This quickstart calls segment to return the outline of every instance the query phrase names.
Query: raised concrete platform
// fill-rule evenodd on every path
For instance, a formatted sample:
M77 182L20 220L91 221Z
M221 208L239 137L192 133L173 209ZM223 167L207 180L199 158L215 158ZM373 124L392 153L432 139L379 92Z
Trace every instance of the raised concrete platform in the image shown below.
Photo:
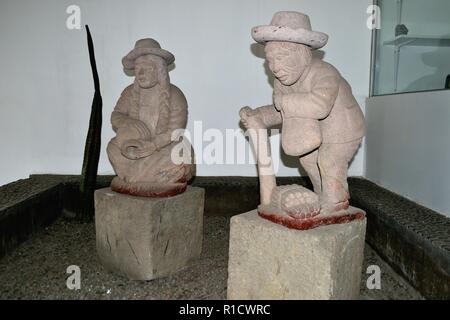
M359 299L359 294L366 225L366 219L353 221L348 223L323 226L309 230L292 230L259 217L256 210L232 217L230 225L229 260L228 269L228 299Z
M200 257L202 245L204 194L204 189L195 187L188 187L186 192L167 198L152 198L131 196L114 192L109 188L100 189L95 192L95 218L97 251L101 262L107 269L120 274L134 280L149 280L169 275L185 267L191 259Z
M450 218L422 206L397 194L391 192L363 178L348 177L351 199L351 204L364 210L367 215L367 231L366 240L392 267L428 299L447 299L450 295ZM38 174L26 179L0 187L0 258L6 254L13 254L17 247L36 232L50 224L65 211L72 213L79 211L79 175L60 175ZM258 177L216 177L195 177L191 185L205 188L205 216L230 216L255 209L260 202L259 197L255 196L259 192ZM312 188L308 178L298 177L277 177L277 185L296 184ZM114 175L98 175L97 180L97 189L109 186Z

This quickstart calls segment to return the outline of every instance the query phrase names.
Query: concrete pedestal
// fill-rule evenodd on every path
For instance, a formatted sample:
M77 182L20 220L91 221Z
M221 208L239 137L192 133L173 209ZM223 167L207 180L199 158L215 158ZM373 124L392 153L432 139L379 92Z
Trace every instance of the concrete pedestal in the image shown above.
M189 187L184 193L168 198L152 198L131 196L114 192L109 188L100 189L95 192L95 218L97 251L101 262L109 270L120 274L134 280L148 280L169 275L185 267L190 260L200 256L202 243L204 196L204 189L195 187Z
M257 210L232 217L230 225L229 262L228 269L228 299L358 299L362 267L366 225L366 219L353 221L348 223L323 226L308 230L296 230L287 228L269 221L258 216Z

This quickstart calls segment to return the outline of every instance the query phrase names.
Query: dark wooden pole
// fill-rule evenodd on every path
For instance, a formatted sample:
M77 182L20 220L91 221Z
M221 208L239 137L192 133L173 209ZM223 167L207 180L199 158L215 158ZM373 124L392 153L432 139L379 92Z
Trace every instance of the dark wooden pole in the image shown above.
M81 205L80 207L79 218L85 220L94 218L94 193L96 186L97 175L101 144L102 110L102 96L101 98L99 79L95 59L93 41L88 26L86 25L88 48L91 68L93 76L95 92L91 108L91 112L88 131L85 144L84 155L80 185Z

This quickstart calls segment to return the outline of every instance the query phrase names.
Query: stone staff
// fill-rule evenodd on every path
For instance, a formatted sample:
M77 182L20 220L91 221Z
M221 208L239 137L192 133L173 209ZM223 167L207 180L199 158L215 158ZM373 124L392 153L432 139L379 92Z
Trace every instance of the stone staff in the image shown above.
M258 175L259 176L261 204L269 205L271 201L272 192L276 186L276 182L271 153L271 147L267 132L267 129L264 128L264 124L256 118L248 118L252 110L248 107L244 107L240 111L241 120L245 127L251 128L247 130L247 132L257 161Z

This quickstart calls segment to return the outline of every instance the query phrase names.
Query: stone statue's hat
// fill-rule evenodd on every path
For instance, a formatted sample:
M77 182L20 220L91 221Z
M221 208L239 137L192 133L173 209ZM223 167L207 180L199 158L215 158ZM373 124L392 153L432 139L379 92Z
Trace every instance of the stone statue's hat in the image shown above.
M137 41L133 50L128 53L124 58L123 56L122 62L123 66L127 69L134 69L135 65L135 60L139 57L145 55L154 55L158 56L162 58L166 61L167 65L169 65L174 62L175 58L173 54L161 48L160 44L156 40L149 38L145 38Z
M306 15L298 12L290 11L281 11L274 14L270 25L258 26L252 28L252 36L255 41L261 43L265 43L269 41L283 41L304 44L314 49L318 49L324 46L328 40L328 35L322 32L312 31L309 17Z

